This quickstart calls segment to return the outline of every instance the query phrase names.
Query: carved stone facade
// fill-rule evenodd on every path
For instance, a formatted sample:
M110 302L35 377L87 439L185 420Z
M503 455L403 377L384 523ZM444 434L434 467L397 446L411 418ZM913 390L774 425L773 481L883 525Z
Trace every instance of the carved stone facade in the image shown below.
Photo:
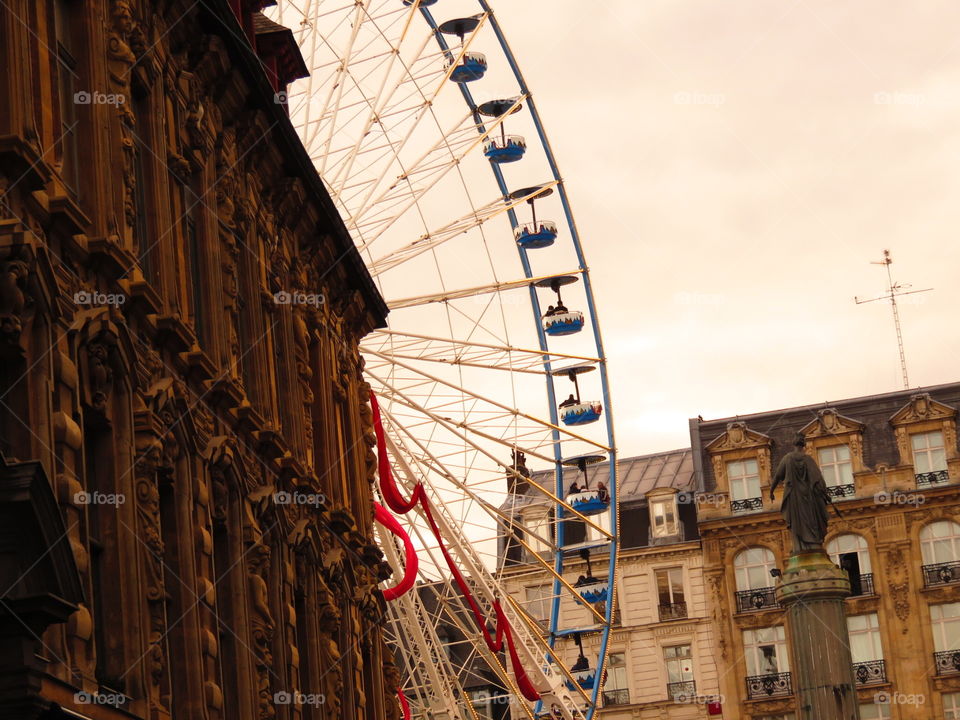
M38 514L46 538L62 516L62 533L52 538L57 582L46 583L70 611L20 625L37 630L35 652L0 644L3 675L30 679L0 694L0 718L79 717L208 720L363 720L398 716L396 669L378 631L385 605L376 585L389 572L373 542L371 418L357 343L386 318L385 306L277 97L303 67L292 38L273 25L270 43L258 43L255 15L265 3L122 0L12 0L0 12L0 214L0 488L28 464L47 478L60 513Z
M776 502L769 501L770 471L790 449L797 431L807 437L807 450L817 460L836 494L830 512L827 551L859 553L862 593L846 600L847 617L876 617L876 628L869 637L879 657L854 659L865 664L864 681L858 685L859 703L868 716L897 720L943 720L943 695L960 692L960 670L938 663L935 653L960 640L938 623L937 614L952 603L960 603L960 561L954 579L949 537L935 549L931 533L960 531L960 454L956 432L957 410L960 405L960 383L720 420L690 422L701 501L698 505L708 602L713 620L725 720L801 716L790 688L778 685L775 676L784 673L783 650L788 656L791 640L782 610L765 590L775 584L768 570L783 569L790 549L787 534L779 510L780 490ZM756 460L760 506L730 506L728 472L744 475L743 460ZM778 674L764 667L768 683L748 681L764 665L757 635L784 625L786 645L776 650ZM869 708L877 698L894 698L884 709Z

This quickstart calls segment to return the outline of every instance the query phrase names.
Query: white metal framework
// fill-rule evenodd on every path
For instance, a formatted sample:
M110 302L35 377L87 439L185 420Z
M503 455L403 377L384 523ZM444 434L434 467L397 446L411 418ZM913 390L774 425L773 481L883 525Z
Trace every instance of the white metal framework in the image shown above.
M291 117L390 307L389 327L370 336L362 347L369 382L380 399L385 433L397 481L408 493L418 482L424 484L445 544L485 613L501 601L516 637L522 662L543 698L537 702L522 700L510 662L487 648L451 580L433 532L415 512L400 518L419 550L421 587L390 603L390 630L405 676L403 689L414 717L476 718L467 693L491 677L510 694L513 717L592 717L599 702L615 590L617 546L616 463L606 367L587 266L565 188L529 90L489 4L483 0L281 0L270 16L294 31L311 74L291 88L287 101ZM569 500L560 460L572 456L603 457L611 469L603 480L611 512L598 514ZM588 527L597 587L606 583L608 602L584 593L565 566L564 517ZM548 622L531 617L523 596L505 591L518 559L552 576ZM525 473L513 460L518 451L534 469L555 468L555 481L548 487L533 482L521 495L508 493L508 479ZM566 663L576 632L601 636L577 671ZM403 556L386 532L382 544L400 576ZM540 523L529 523L528 508L544 510Z

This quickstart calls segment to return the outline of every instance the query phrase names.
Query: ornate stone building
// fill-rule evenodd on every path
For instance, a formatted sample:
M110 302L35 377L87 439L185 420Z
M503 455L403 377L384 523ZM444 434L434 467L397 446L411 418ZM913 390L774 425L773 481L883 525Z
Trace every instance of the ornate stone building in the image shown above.
M772 469L790 449L796 432L804 433L809 451L822 469L833 503L825 549L850 574L855 594L846 600L849 637L840 639L850 643L862 720L955 720L960 717L960 459L957 437L957 409L960 405L960 383L715 420L690 420L691 436L697 475L699 524L703 547L703 564L715 632L724 718L745 720L799 718L790 677L789 629L774 594L772 573L783 567L790 550L789 534L778 511L782 489L773 503L769 499Z
M260 15L260 0L10 0L0 6L0 446L0 716L6 720L41 718L125 718L193 720L313 720L398 718L397 673L378 631L383 607L377 584L387 571L372 536L373 436L357 341L383 322L387 311L286 114L284 89L305 70L291 33Z

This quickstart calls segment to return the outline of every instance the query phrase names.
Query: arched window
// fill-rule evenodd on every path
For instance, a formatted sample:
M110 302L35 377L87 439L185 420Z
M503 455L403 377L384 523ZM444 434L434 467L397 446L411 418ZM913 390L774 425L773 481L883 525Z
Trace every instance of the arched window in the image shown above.
M921 531L920 535L922 556L924 565L932 565L953 562L960 560L960 525L951 521L936 521L925 526Z
M862 536L855 534L844 534L834 538L827 543L826 550L831 559L839 566L840 562L840 556L850 553L856 553L859 561L859 567L862 574L871 573L871 561L867 541Z
M741 591L772 587L773 581L769 571L775 567L774 554L768 549L760 547L755 547L740 551L734 561L737 591Z

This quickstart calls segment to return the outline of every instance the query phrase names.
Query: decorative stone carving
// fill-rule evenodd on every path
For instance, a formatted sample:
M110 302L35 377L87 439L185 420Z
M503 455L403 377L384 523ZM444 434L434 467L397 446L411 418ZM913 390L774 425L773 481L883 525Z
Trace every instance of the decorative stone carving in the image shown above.
M23 317L27 302L27 297L24 291L29 268L26 262L16 259L8 259L0 263L0 345L1 349L15 349L16 354L22 354L22 348L20 344L20 338L23 327Z

